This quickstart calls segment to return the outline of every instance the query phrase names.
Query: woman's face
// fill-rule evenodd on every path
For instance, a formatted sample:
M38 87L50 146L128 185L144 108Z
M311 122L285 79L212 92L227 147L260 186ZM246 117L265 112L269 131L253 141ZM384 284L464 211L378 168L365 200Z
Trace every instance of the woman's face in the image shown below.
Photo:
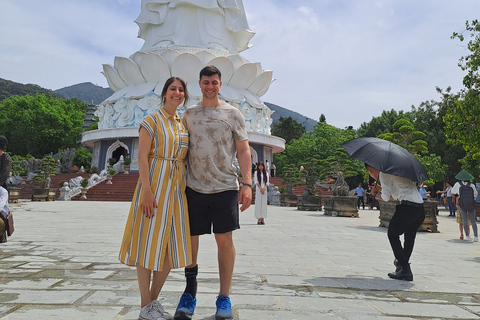
M264 166L263 165L259 165L258 168L260 171L263 171Z
M168 87L164 97L165 99L165 104L168 105L172 105L176 107L181 104L185 97L184 88L181 82L177 80L175 80Z

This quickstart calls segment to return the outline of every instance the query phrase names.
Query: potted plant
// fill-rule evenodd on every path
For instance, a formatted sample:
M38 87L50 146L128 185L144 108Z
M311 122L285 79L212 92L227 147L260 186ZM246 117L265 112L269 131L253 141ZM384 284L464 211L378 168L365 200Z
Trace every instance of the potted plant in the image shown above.
M109 166L108 164L107 169L110 168L117 163L117 159L112 157L108 159Z
M297 168L294 164L287 164L282 169L282 178L283 178L282 182L286 187L286 193L280 196L280 205L290 207L296 207L298 203L297 196L293 192L293 187L300 185L301 180L300 173Z
M110 168L107 169L107 183L105 184L112 184L112 178L114 174L115 176L116 170L110 167Z
M32 201L40 201L47 200L51 201L55 199L55 193L56 189L50 188L51 180L51 175L56 174L56 169L58 165L55 159L51 156L47 156L41 160L41 163L38 170L36 171L36 175L31 182L38 186L33 190Z
M324 214L327 215L336 216L357 217L359 216L357 206L357 197L353 197L349 196L349 187L345 180L346 177L356 176L357 172L353 170L353 159L351 159L343 148L338 148L333 155L322 161L322 169L320 174L322 178L328 179L332 182L329 185L329 190L332 194L332 196L324 196Z
M81 188L82 186L80 199L82 200L86 200L87 198L86 196L87 190L86 188L89 182L88 181L86 178L83 178L80 182Z
M90 173L93 174L98 174L100 172L98 166L92 166L90 169Z
M24 182L23 178L26 174L25 169L21 165L23 158L19 156L12 156L12 166L11 170L12 176L8 180L7 185L10 185L7 187L9 194L9 202L14 203L18 203L21 188L17 187L17 185Z
M131 158L128 156L126 156L124 160L124 174L129 174L129 171L131 162Z
M320 165L321 161L313 157L310 157L306 160L306 164L301 172L305 185L305 189L302 195L298 200L298 210L309 211L320 211L322 206L322 201L321 197L316 194L320 192L316 188L317 181L319 180L320 170Z

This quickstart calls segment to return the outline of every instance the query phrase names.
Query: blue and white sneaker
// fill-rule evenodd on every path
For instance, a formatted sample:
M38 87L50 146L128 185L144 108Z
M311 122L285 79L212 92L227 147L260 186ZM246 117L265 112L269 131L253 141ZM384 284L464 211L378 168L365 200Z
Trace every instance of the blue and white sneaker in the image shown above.
M174 316L174 320L191 320L193 316L197 300L193 298L191 294L187 293L183 293L181 297L175 313Z
M216 302L217 312L216 310L215 319L218 320L232 320L233 318L233 314L231 308L231 303L229 297L225 296L218 296Z

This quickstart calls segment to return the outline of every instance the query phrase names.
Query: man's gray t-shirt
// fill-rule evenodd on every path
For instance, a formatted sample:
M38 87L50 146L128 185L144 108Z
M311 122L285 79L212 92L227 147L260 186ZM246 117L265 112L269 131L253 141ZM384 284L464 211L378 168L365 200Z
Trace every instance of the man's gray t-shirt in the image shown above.
M217 107L203 107L200 102L186 109L183 116L184 121L189 133L189 148L187 158L187 186L198 192L208 194L221 192L231 190L238 190L237 170L234 164L235 154L235 141L243 141L248 139L248 135L246 130L244 117L238 109L222 101Z

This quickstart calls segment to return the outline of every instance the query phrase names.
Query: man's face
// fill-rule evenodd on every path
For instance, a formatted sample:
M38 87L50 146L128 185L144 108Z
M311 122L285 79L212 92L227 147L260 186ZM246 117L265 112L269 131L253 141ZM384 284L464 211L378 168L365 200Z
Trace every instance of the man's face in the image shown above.
M218 97L219 91L222 84L218 75L214 75L212 76L202 76L202 77L199 82L199 85L201 89L203 96L204 99L217 99Z

